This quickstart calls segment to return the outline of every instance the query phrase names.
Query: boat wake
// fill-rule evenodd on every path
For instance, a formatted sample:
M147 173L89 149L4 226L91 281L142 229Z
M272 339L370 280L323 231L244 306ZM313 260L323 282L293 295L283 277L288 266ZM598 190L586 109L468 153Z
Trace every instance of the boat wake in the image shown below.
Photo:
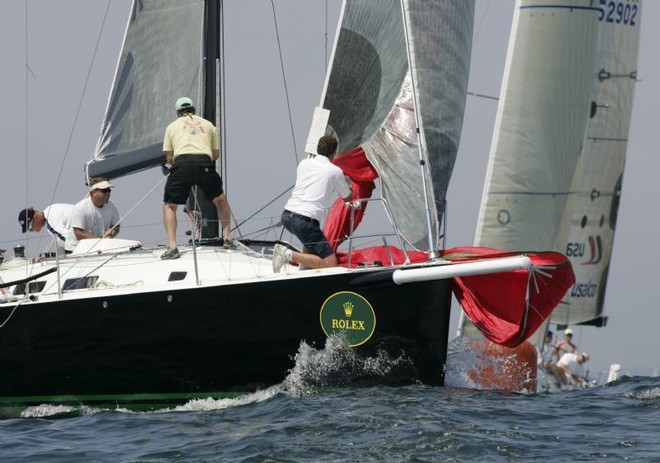
M20 413L20 418L67 418L88 415L101 411L100 409L83 405L79 406L44 404L39 404L41 405L28 407L22 410Z
M390 354L383 350L378 350L371 355L366 357L360 355L348 346L347 340L337 335L328 337L324 348L318 349L302 341L295 357L295 365L291 370L282 384L284 392L291 395L303 395L315 392L320 388L347 386L361 386L388 385L415 382L416 374L412 361L405 354L395 355Z
M447 368L444 385L452 387L485 390L506 390L512 392L526 393L537 392L536 390L531 391L521 385L530 383L529 375L520 368L519 362L514 353L508 354L497 351L485 351L471 339L464 337L460 337L455 339L448 344L447 361ZM519 378L515 381L507 381L511 378Z

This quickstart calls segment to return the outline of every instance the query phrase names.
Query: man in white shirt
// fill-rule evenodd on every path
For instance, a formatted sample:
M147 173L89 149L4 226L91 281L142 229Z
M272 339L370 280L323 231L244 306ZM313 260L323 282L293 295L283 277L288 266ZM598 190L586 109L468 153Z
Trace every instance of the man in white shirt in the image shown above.
M337 266L337 258L321 229L320 222L327 207L329 207L338 195L346 201L351 201L352 194L341 169L330 162L336 153L338 142L333 136L324 136L319 139L316 155L312 155L298 163L296 183L291 196L280 218L284 228L296 236L303 243L303 253L293 251L279 244L275 246L273 253L273 269L277 274L286 262L292 260L312 269Z
M24 209L19 213L18 220L24 233L28 231L35 232L39 232L45 227L49 234L55 238L59 254L69 253L73 251L77 243L76 237L71 224L71 218L74 205L68 204L56 203L47 207L42 211L31 208Z
M587 386L587 381L583 365L589 358L587 353L583 352L579 354L573 353L564 353L556 365L555 374L561 385L566 385L571 378L579 386Z
M119 232L119 222L120 218L118 210L114 203L110 200L111 190L113 186L105 178L90 179L90 186L89 195L75 205L72 212L71 223L75 236L77 240L95 238L115 238Z

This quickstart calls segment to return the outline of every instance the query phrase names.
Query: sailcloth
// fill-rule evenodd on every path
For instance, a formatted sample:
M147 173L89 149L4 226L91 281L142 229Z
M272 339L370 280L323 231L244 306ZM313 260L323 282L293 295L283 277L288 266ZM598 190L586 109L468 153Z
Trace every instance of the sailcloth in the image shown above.
M603 314L604 302L622 188L628 138L637 70L642 1L623 3L621 11L603 8L599 24L597 61L591 75L590 111L586 134L571 188L572 194L562 222L562 229L555 249L564 253L571 259L576 276L576 282L554 312L551 319L553 323L566 325L579 323L603 326L608 319Z
M428 252L438 250L439 228L445 209L445 196L458 149L464 111L469 69L474 10L474 0L433 0L429 1L371 0L348 0L344 4L332 60L321 105L330 111L329 131L338 137L340 153L361 148L380 177L383 196L389 204L392 218L406 241L416 249ZM418 91L419 105L415 107L413 87ZM416 136L418 121L420 125L420 137ZM420 166L420 161L425 164L424 175ZM405 34L404 19L409 27ZM430 214L426 212L426 197ZM423 187L427 183L426 195Z
M635 78L642 2L626 2L620 12L588 0L554 1L518 0L516 6L494 136L477 231L476 244L504 249L550 249L566 254L570 259L576 275L576 281L562 300L550 320L559 324L590 323L603 325L601 314L619 200ZM539 346L543 335L539 331L531 340Z
M453 292L472 322L487 339L498 344L509 347L516 347L532 336L550 315L570 286L574 284L575 278L570 262L564 255L554 252L525 253L532 261L532 268L528 270L520 270L473 276L455 278L453 284ZM450 249L444 257L455 262L461 262L486 258L497 259L521 254L493 249L474 247Z
M94 157L87 165L87 177L100 176L114 178L164 163L162 144L165 127L175 118L174 101L181 96L188 96L196 103L198 115L202 113L203 100L202 96L203 70L200 66L203 56L204 0L159 0L134 2Z
M556 243L577 167L589 113L589 98L592 78L596 62L599 9L587 0L516 0L515 8L498 108L475 240L475 245L508 250L556 250ZM530 340L536 344L538 334Z

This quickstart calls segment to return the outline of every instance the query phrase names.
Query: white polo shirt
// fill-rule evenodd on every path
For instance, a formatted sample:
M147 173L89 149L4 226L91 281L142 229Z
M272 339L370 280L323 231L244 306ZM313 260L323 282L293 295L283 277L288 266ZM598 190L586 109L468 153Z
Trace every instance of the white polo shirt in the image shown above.
M333 203L337 196L347 198L350 194L350 189L340 168L331 163L327 157L320 155L315 155L300 162L297 169L297 178L291 197L285 205L285 210L321 221L327 208Z

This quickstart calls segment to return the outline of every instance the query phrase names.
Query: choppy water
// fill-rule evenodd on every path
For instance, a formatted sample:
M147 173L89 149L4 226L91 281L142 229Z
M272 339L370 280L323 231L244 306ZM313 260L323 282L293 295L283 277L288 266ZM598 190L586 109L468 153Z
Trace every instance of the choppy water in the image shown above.
M140 413L117 410L97 410L86 408L57 408L46 405L26 410L21 417L0 421L0 461L4 463L18 462L396 462L640 461L660 461L660 378L625 377L614 383L589 389L555 393L519 394L454 387L435 388L426 386L346 388L319 391L307 388L302 380L312 367L316 371L337 355L326 350L316 353L302 350L295 369L282 385L236 399L194 401L175 410ZM461 367L455 363L448 375L449 384L461 384ZM377 369L384 366L369 364L364 368Z

